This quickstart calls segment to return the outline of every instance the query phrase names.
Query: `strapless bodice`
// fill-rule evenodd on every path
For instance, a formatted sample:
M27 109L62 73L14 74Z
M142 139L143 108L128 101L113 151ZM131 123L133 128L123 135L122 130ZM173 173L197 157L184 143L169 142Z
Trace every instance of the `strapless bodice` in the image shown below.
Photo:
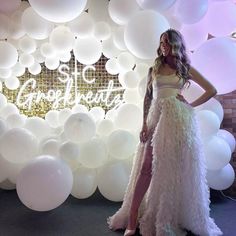
M180 93L184 82L182 78L181 79L175 74L171 74L173 75L157 75L157 77L153 79L152 85L153 89L153 97L154 99L159 98L163 98L171 96L176 96L178 92L179 93Z

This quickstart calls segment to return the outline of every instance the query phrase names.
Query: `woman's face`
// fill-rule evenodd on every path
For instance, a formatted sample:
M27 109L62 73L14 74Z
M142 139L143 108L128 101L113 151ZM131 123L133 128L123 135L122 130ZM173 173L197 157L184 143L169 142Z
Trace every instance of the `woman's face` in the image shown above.
M168 38L167 34L163 34L161 37L160 42L160 49L162 53L163 56L168 56L166 55L171 54L171 46L168 42Z

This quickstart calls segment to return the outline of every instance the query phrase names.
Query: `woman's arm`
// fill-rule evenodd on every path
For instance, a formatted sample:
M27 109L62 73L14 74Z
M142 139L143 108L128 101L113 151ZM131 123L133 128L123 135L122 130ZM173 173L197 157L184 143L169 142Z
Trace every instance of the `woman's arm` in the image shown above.
M151 76L152 72L152 68L150 68L148 74L147 82L146 91L143 104L143 125L145 125L151 103L152 97L152 91L149 91L148 88L150 82L152 78Z
M192 66L189 71L192 76L191 80L192 80L197 83L200 87L202 87L205 91L201 96L191 103L188 105L192 105L190 106L194 107L198 106L204 103L217 94L217 91L215 87L205 78L195 69Z

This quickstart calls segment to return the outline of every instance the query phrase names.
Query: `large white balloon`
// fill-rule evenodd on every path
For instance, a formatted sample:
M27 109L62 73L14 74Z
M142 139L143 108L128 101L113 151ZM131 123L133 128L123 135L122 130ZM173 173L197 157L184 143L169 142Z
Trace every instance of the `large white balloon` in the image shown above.
M87 114L83 113L77 113L70 116L65 123L64 127L64 131L66 136L70 141L75 142L84 142L88 141L95 135L96 131L96 127L95 123L91 117Z
M140 7L144 9L150 9L158 11L158 12L166 10L172 6L176 1L177 0L136 0Z
M92 17L86 12L82 12L77 18L72 21L69 22L68 25L71 30L74 34L76 36L80 38L82 38L87 37L93 33L94 29L94 21Z
M129 178L129 175L126 170L124 164L120 162L115 162L117 163L110 163L101 168L98 173L98 188L100 192L103 196L109 200L114 201L122 201L125 193Z
M111 17L114 22L120 25L125 25L128 21L139 9L139 7L136 1L137 0L128 0L130 1L122 0L118 0L120 1L115 0L111 0L109 3L108 9L110 17Z
M1 138L0 144L1 154L2 154L4 158L11 162L21 163L29 160L35 157L37 153L38 149L38 143L36 138L32 133L25 129L21 128L13 128L5 133Z
M94 29L94 35L97 39L101 40L105 40L109 38L111 35L111 29L108 23L104 22L101 21L101 22L96 23Z
M208 170L207 172L207 176L206 176L209 187L216 190L223 190L229 188L233 183L235 179L235 172L233 168L230 164L228 164L223 168L221 169L216 171L212 171Z
M177 3L176 13L181 22L185 24L192 24L196 23L202 19L207 12L208 8L208 0L179 0Z
M82 39L77 38L75 42L75 45L73 51L76 58L80 63L88 65L96 63L100 58L102 54L102 46L99 40L98 40L94 37L88 37L86 38L80 38Z
M115 125L120 128L123 129L134 131L141 129L142 123L142 113L141 111L136 105L132 104L122 104L117 110L117 114L115 118Z
M74 36L73 34L68 27L63 26L59 26L54 29L53 30L50 35L50 42L52 45L57 51L58 52L68 52L72 50L74 43Z
M209 139L209 140L205 142L204 147L204 149L206 157L206 161L207 169L212 170L218 170L222 168L228 164L231 158L231 150L227 142L223 139L217 136L214 136Z
M96 191L97 185L97 181L96 177L97 177L95 169L79 167L76 171L73 172L74 181L73 182L73 186L71 194L76 198L80 199L84 199L89 197Z
M220 2L213 2L210 4L208 12L206 18L206 23L208 30L209 33L217 37L222 36L227 36L231 34L231 33L235 31L236 19L236 7L234 2L232 1L224 1Z
M207 110L202 110L197 112L197 117L201 132L202 136L205 137L209 137L216 134L218 131L220 127L220 121L218 117L214 112Z
M199 47L193 54L191 60L194 67L198 70L217 88L218 94L222 94L227 93L233 91L236 87L234 80L236 72L236 45L234 41L228 38L224 38L213 38L208 40ZM222 68L222 61L227 61L227 62Z
M221 129L217 132L217 136L218 136L226 141L229 145L232 153L234 152L236 143L235 141L235 137L228 131L223 129Z
M0 111L0 116L4 118L6 118L10 115L13 114L19 114L19 111L15 104L11 103L7 103Z
M129 132L125 130L123 130L119 129L114 131L109 135L108 140L108 151L110 155L117 159L126 159L132 155L135 152L136 144L134 136Z
M46 20L40 16L34 11L32 7L30 7L26 9L22 15L22 24L26 32L31 38L39 40L46 39L49 35L53 28L53 23L50 22Z
M62 23L70 21L74 19L81 14L85 7L87 2L87 0L70 0L66 1L50 0L46 1L36 0L29 0L29 2L32 7L39 15L47 20L58 23Z
M24 126L26 118L22 115L18 114L11 114L13 115L9 115L6 120L7 123L10 128L22 128Z
M81 145L80 150L79 160L82 165L88 168L97 168L103 166L106 162L108 158L108 155L106 145L101 140L97 138L93 138L93 139Z
M15 47L9 43L7 42L0 42L0 68L9 68L15 65L17 61L18 57L18 53Z
M157 12L150 10L145 10L139 12L132 17L128 23L126 27L124 36L126 45L129 50L136 56L143 59L154 59L157 55L156 51L158 47L160 35L169 28L169 24L165 17Z
M50 156L44 155L36 158L27 164L22 170L19 175L17 179L17 193L20 199L24 205L33 210L40 211L48 211L53 209L59 206L66 200L70 193L72 188L73 182L73 176L71 171L67 164L63 161L57 158Z
M12 0L10 1L0 0L0 12L7 13L11 13L18 9L20 6L21 0Z

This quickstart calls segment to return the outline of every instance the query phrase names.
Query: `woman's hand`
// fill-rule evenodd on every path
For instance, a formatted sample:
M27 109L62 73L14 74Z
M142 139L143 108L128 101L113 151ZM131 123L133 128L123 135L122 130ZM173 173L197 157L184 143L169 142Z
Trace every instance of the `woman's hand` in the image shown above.
M188 102L183 96L184 95L178 94L177 94L176 98L181 101L189 105L191 104L189 103Z
M144 123L142 129L140 133L140 141L143 142L143 143L147 141L148 135L148 128L146 123Z

